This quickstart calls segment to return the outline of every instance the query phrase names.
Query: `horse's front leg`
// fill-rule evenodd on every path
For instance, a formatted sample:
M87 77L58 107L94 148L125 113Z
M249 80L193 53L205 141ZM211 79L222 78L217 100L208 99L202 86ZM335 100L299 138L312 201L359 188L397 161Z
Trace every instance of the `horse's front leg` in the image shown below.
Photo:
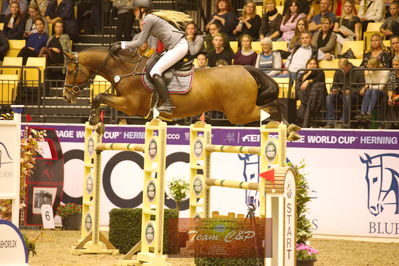
M105 104L112 108L116 109L123 112L125 107L126 107L127 102L125 97L112 94L102 93L100 93L95 96L92 101L92 109L90 113L89 122L91 125L95 125L100 122L100 106L101 104Z

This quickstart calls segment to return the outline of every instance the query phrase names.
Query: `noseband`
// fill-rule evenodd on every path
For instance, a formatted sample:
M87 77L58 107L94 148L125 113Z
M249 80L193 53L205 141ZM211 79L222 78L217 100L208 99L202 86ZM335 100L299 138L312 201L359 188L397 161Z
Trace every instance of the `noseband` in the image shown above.
M99 69L97 69L95 73L89 77L89 79L85 82L81 84L76 84L78 74L80 70L79 65L79 54L77 53L73 53L74 57L71 60L68 56L67 59L67 63L71 63L75 64L73 74L74 72L73 84L64 84L64 87L69 88L71 88L72 94L76 96L86 87L90 86L93 82L95 77L103 68L107 63L108 62L110 57L111 57L111 53L109 52L106 58Z

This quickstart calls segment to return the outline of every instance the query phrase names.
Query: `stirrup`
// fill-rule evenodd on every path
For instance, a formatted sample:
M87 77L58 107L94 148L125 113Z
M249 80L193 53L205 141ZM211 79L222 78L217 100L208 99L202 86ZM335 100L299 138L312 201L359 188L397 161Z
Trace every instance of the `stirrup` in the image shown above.
M168 102L165 102L160 106L156 109L160 112L170 115L172 115L175 108L175 107L172 103L167 101Z

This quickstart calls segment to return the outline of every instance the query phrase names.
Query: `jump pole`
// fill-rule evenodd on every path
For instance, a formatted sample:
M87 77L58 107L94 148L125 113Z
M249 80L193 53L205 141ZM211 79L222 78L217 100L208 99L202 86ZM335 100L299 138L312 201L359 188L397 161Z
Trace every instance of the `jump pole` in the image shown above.
M276 128L269 128L265 125L261 126L260 131L261 140L260 147L212 145L211 136L211 126L201 121L190 126L190 217L210 218L210 187L217 186L241 189L257 190L259 193L259 201L260 217L266 218L266 231L268 234L266 239L265 260L265 265L276 265L280 266L296 265L295 250L296 219L295 202L295 178L293 177L292 170L286 166L286 140L287 130L286 125L281 124ZM268 181L261 177L259 183L244 182L219 179L214 179L210 177L211 165L211 152L217 152L251 154L256 154L260 156L260 173L264 172L268 170L270 164L274 169L274 182ZM270 133L278 133L277 140L268 137ZM289 197L286 195L289 191Z

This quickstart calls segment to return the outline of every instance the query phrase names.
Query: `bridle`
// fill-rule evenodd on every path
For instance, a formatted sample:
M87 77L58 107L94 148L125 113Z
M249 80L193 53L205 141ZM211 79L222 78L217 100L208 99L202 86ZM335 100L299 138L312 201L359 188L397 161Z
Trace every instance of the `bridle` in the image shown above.
M64 84L64 87L69 88L71 88L72 93L75 97L76 96L86 87L90 86L94 81L95 76L100 72L107 63L111 57L112 53L109 51L107 56L100 67L96 70L94 74L91 75L87 81L81 84L76 84L77 77L80 70L79 65L79 54L77 53L73 53L73 60L68 57L67 58L67 63L71 63L75 64L74 69L74 71L73 84Z

